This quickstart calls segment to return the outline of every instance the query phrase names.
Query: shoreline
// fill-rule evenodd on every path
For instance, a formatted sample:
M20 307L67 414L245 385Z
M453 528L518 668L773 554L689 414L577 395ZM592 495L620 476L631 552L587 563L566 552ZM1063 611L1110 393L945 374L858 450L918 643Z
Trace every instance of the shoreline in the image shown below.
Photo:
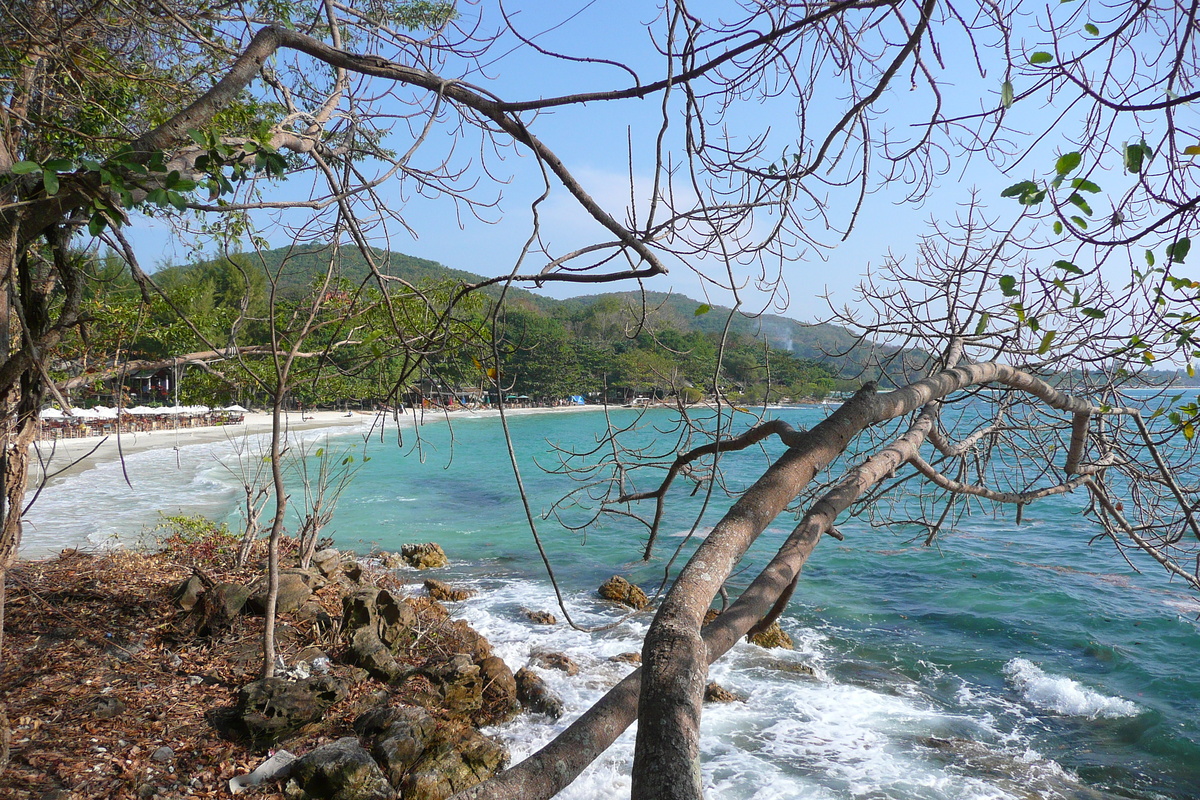
M249 412L241 424L119 434L63 439L44 439L31 444L29 475L30 492L55 485L90 469L141 452L158 449L178 449L185 446L224 442L251 436L270 435L273 417L267 412ZM398 423L405 427L455 421L459 419L498 418L500 411L493 409L485 410L425 411L416 416L411 409L396 417L386 412L341 412L333 411L285 412L285 428L289 432L359 428L378 430L381 423L386 429ZM506 413L511 416L603 410L602 405L507 409Z

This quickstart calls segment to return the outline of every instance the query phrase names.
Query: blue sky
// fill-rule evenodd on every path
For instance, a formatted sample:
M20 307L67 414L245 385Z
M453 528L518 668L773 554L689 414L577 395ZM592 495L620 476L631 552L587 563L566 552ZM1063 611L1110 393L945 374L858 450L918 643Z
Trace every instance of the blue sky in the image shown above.
M948 149L940 159L944 169L919 203L909 201L904 183L880 184L876 175L854 230L846 241L814 219L811 237L838 246L828 249L797 245L787 248L784 272L787 309L777 297L771 310L809 321L825 315L825 292L839 305L854 302L853 288L868 265L879 266L887 253L911 254L930 217L952 219L975 187L993 216L1005 221L1017 215L1017 204L999 197L1000 190L1014 181L1049 172L1055 156L1073 145L1058 130L1035 146L1034 154L1006 173L986 159ZM379 245L487 276L510 271L529 235L532 200L542 191L534 158L508 150L503 160L490 159L490 174L501 181L481 180L483 196L499 198L496 209L485 212L487 223L459 213L449 198L423 198L406 187L384 186L383 197L401 208L409 231L393 225ZM642 204L652 176L654 139L662 113L657 98L592 104L542 113L533 126L535 133L561 156L591 194L618 216L629 207L631 170L634 196ZM505 4L524 35L535 36L539 45L583 57L616 59L635 66L645 82L661 76L649 36L657 13L651 4L609 0L605 2L529 2ZM624 71L608 65L553 62L512 42L513 50L498 42L497 57L466 78L509 100L626 86L631 80ZM943 89L947 116L996 107L1003 75L994 69L981 77L965 41L948 32L941 37L940 67L930 58ZM794 103L786 97L774 101L743 101L731 118L732 132L743 138L770 132L775 147L795 140ZM538 208L544 237L557 251L593 242L599 229L559 189ZM930 93L901 79L876 104L878 129L889 126L894 136L910 137L931 103ZM163 225L139 226L136 239L140 257L148 264L188 258L187 249L174 243ZM709 291L685 265L671 264L671 274L648 281L646 287L729 304L728 294ZM1034 131L1047 125L1057 110L1035 100L1014 107L1013 124ZM844 226L853 195L842 188L819 189L836 226ZM757 310L772 301L754 289L753 271L744 275L746 310ZM588 288L562 285L546 289L550 295L562 296L633 287L611 285ZM828 108L814 107L811 118L819 121L839 109L836 85L830 87ZM462 7L464 25L478 12L493 20L495 3ZM697 14L718 13L729 4L706 2L693 4ZM274 246L286 243L280 232L265 226L263 233ZM279 191L302 195L307 188L298 182ZM1038 46L1032 28L1030 40L1016 39L1028 51ZM477 167L469 142L462 157Z

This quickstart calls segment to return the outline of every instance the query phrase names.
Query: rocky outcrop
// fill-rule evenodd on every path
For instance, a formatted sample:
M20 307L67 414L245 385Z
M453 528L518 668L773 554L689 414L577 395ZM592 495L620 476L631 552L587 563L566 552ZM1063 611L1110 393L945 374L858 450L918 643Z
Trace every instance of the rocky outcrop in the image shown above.
M517 715L521 709L515 676L504 660L497 656L489 656L479 662L480 677L483 683L483 704L480 717L485 724L498 724L508 720Z
M236 708L237 719L241 728L250 738L260 742L275 742L322 718L327 710L346 695L346 686L331 674L293 681L278 677L262 679L248 684L239 691Z
M250 588L239 584L225 582L214 585L199 596L199 601L195 607L198 633L205 635L219 632L228 629L234 620L242 611L251 593Z
M762 631L747 637L750 642L764 648L781 648L790 650L794 649L793 641L787 633L783 631L777 620Z
M625 652L613 656L609 658L609 661L620 663L626 663L636 665L640 665L642 662L641 654L636 652Z
M392 785L399 789L404 800L441 800L491 777L507 762L508 754L505 748L462 723L438 721L423 710L415 707L383 707L368 712L355 720L354 729L365 741L370 741L370 750Z
M521 613L528 619L536 624L545 625L553 625L557 624L557 620L554 615L546 611L534 610L526 608L522 608Z
M645 608L649 601L645 593L639 588L620 576L613 576L604 582L599 588L599 593L602 598L622 604L637 610Z
M396 658L395 652L399 646L411 638L411 630L417 619L416 612L406 603L395 598L388 590L368 586L343 597L342 630L349 640L346 657L349 662L365 669L376 679L389 683L400 681L410 673Z
M556 669L564 672L569 676L573 676L579 673L579 667L577 663L564 653L552 651L539 651L531 654L530 661L532 665L550 669Z
M436 600L444 602L456 602L465 600L474 595L473 591L461 589L456 589L444 582L434 579L428 579L424 581L424 585L430 597Z
M434 542L418 544L402 544L400 554L405 563L416 569L427 569L444 567L449 565L449 560L441 547Z
M562 700L550 690L543 679L533 671L526 667L518 671L515 676L518 692L518 697L522 706L536 713L543 713L555 719L560 718L564 712L565 708Z
M709 703L721 703L744 702L745 698L728 690L714 682L710 682L705 686L704 698L704 702Z
M286 793L289 800L395 800L397 793L371 755L355 737L346 737L314 749L291 765Z

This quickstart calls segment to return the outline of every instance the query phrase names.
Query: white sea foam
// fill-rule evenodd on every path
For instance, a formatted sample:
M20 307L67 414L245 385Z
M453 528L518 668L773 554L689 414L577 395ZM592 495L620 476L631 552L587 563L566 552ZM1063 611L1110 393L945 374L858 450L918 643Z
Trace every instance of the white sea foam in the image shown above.
M822 633L783 621L797 645L797 651L768 651L742 642L710 669L710 679L747 699L745 703L711 704L705 707L701 744L706 792L723 800L805 798L824 800L848 796L922 798L928 800L1006 800L1019 796L1010 782L949 769L914 742L927 735L955 735L995 742L990 716L947 712L923 699L834 682L826 678L826 660L833 658ZM564 728L633 668L608 659L621 652L639 651L648 620L640 615L602 633L585 633L564 625L530 626L520 609L548 610L562 617L550 588L535 580L474 580L481 595L454 610L488 638L496 652L515 670L526 665L531 654L542 648L565 652L581 666L580 674L571 678L556 670L537 671L564 700L568 712L558 721L539 715L525 715L490 731L510 748L514 764L528 756ZM632 729L560 796L569 800L592 800L628 793L634 738ZM567 597L567 608L578 623L593 625L617 619L621 612L584 594ZM815 678L779 666L794 661L815 667Z
M1134 702L1117 697L1106 696L1067 677L1048 674L1035 664L1023 658L1016 658L1005 664L1004 671L1009 680L1027 702L1040 709L1058 714L1091 718L1115 718L1135 716L1141 711Z

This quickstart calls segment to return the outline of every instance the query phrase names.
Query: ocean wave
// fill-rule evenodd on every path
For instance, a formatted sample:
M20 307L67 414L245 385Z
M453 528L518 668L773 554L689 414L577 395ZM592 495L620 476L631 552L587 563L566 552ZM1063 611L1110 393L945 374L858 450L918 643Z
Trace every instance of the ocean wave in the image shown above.
M1116 718L1136 716L1142 710L1136 704L1123 698L1106 696L1067 677L1048 674L1035 664L1023 658L1014 658L1005 665L1004 673L1026 701L1040 709L1067 716L1078 716L1090 718Z

